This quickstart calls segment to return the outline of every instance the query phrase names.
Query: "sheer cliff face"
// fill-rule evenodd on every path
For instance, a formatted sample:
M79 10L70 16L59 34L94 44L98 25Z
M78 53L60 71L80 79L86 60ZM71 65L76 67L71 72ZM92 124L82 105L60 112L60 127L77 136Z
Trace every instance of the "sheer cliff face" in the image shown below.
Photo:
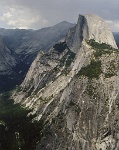
M77 52L79 48L81 45L83 39L87 39L87 40L91 39L95 39L96 42L102 43L106 43L110 45L115 48L117 48L117 46L115 42L114 38L111 31L107 25L102 18L99 17L93 14L89 15L79 15L78 21L76 26L73 28L69 30L66 40L68 45L72 50L72 51Z
M34 112L38 113L38 120L42 121L43 125L43 128L41 132L42 137L39 141L37 148L39 150L76 150L118 150L119 148L119 85L119 53L114 40L112 34L103 21L99 17L92 15L87 15L83 16L79 16L78 22L76 26L70 30L65 40L57 44L52 48L48 54L40 53L32 64L24 81L13 96L16 102L20 102L26 106L34 108ZM95 26L92 22L96 22ZM101 30L105 28L105 31Z

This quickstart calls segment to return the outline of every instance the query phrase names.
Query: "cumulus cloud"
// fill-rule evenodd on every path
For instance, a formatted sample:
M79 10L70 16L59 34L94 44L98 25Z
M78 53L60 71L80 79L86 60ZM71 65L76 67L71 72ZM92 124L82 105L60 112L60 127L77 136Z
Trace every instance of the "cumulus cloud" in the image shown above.
M44 18L39 14L32 12L32 10L28 8L24 7L20 7L13 5L15 6L10 7L6 7L8 8L4 10L0 16L0 21L4 22L5 23L11 28L21 28L19 29L25 28L23 29L34 28L32 27L36 25L34 24L39 24L39 28L46 26L48 26L48 20L47 20Z

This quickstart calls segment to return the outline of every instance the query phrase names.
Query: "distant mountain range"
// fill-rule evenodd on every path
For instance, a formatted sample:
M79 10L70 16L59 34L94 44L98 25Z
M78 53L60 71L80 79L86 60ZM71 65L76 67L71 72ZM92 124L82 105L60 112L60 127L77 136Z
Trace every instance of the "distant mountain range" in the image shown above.
M0 31L0 37L1 35L0 42L0 91L8 90L14 87L22 82L24 78L26 73L32 62L40 51L42 51L47 52L53 45L66 36L66 34L69 29L70 28L74 26L74 24L69 23L65 21L62 22L52 27L44 28L39 30L35 30L15 29L5 29L1 28Z

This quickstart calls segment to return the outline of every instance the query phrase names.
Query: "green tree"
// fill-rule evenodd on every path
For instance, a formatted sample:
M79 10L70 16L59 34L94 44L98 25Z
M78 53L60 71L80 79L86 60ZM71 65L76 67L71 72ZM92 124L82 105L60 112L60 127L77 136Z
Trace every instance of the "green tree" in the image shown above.
M0 136L0 150L18 150L19 148L22 150L33 150L36 148L36 144L40 139L41 123L37 121L33 121L33 120L36 116L36 114L33 115L31 112L32 112L32 110L27 108L22 107L20 104L14 104L14 102L13 100L9 98L9 94L2 94L0 97Z

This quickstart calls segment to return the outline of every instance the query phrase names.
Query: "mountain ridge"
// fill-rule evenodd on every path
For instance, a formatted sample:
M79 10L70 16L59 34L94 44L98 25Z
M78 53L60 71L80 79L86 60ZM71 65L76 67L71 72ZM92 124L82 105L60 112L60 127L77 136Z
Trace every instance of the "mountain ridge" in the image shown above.
M10 51L10 48L9 50L7 46L6 46L4 41L2 37L0 35L0 74L4 75L4 74L8 73L9 75L12 71L12 66L15 66L16 62L16 61L12 55L12 51Z
M118 118L119 110L118 108L119 104L119 97L118 99L119 91L119 50L117 47L114 39L112 33L103 20L96 16L85 16L79 15L78 21L76 26L70 29L65 39L54 45L47 54L42 52L38 54L36 59L33 62L23 82L17 89L13 96L16 103L20 102L22 104L26 107L33 108L35 113L37 113L37 120L41 121L43 125L41 133L42 137L37 146L37 150L45 150L49 149L56 150L74 150L102 150L111 149L119 150L119 130L118 132L119 124L119 116Z

